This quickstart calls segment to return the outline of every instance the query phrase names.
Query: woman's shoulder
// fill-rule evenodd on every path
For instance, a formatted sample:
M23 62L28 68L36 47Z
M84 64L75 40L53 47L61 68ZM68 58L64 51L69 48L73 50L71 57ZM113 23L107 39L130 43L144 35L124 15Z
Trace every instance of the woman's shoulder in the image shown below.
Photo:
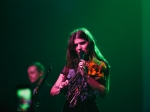
M94 57L93 58L90 62L89 60L88 67L90 69L101 70L101 73L103 71L104 73L104 71L109 73L109 67L108 63L104 60L100 60Z
M105 60L99 59L98 59L95 57L94 56L90 62L89 60L89 64L102 66L106 68L107 68L108 64Z

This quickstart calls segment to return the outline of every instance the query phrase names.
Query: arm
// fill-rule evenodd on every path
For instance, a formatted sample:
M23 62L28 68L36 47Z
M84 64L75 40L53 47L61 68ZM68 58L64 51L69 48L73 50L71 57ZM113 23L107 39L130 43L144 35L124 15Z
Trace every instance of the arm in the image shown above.
M109 88L110 78L108 75L106 78L106 86L103 85L98 82L91 77L89 76L87 76L86 79L88 83L91 87L92 89L97 90L100 92L100 96L103 97L105 97L109 91Z
M50 91L50 93L52 96L57 95L60 93L60 89L62 88L62 83L65 81L66 77L61 73L58 78L54 85L53 86Z
M108 76L105 76L105 84L104 85L99 83L99 82L94 79L87 74L87 68L84 60L82 60L79 62L79 66L80 70L82 76L85 77L88 83L92 89L97 90L100 92L100 96L103 97L105 97L109 91L110 78L109 74Z

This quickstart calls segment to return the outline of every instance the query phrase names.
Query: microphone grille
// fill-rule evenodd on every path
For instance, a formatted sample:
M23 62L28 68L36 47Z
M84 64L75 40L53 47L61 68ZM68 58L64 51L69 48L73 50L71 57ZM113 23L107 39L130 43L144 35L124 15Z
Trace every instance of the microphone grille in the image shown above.
M85 52L82 50L79 52L79 57L80 59L84 59Z

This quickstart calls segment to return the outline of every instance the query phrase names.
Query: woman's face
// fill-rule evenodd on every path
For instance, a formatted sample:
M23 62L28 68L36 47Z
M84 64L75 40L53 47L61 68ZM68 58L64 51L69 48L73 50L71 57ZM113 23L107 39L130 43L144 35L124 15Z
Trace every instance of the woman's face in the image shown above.
M76 38L75 40L74 38L74 44L76 53L79 55L79 53L81 50L85 52L86 55L88 52L88 46L89 42L85 40L80 38Z

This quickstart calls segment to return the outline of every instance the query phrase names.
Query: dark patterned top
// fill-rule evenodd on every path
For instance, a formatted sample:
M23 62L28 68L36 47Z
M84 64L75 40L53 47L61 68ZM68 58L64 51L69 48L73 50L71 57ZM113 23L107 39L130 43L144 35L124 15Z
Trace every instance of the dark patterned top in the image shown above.
M99 91L95 90L92 89L89 85L86 80L81 74L78 70L65 67L64 68L62 72L67 78L68 81L69 79L69 83L67 87L66 97L69 102L69 107L73 107L78 103L82 102L86 99L94 99L95 101L96 96L99 95ZM101 84L105 86L106 78L109 74L109 70L107 64L103 61L99 61L95 58L91 61L86 62L87 70L88 75L94 79Z

